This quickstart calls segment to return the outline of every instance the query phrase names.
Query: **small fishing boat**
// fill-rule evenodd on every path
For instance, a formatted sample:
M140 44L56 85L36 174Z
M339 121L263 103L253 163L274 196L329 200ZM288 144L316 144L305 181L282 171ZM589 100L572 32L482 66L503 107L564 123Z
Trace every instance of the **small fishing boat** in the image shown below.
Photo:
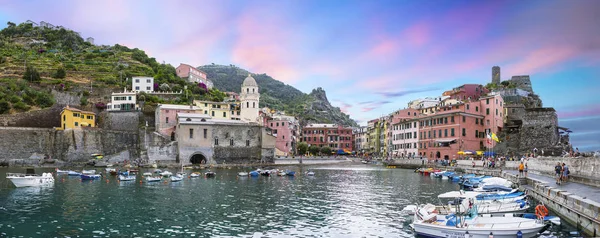
M312 171L308 171L307 173L306 171L306 176L313 176L316 174Z
M239 171L238 176L244 177L249 175L248 172L240 172Z
M205 173L205 177L210 178L211 177L215 177L216 175L216 173L211 171L209 171Z
M40 175L35 174L33 169L27 169L26 174L20 173L7 173L6 178L10 180L16 187L27 187L46 186L50 186L54 184L54 178L51 173L44 173Z
M56 169L56 173L59 174L67 174L71 171L67 170L61 170L57 168Z
M288 171L290 170L286 171L286 175L289 176L295 176L295 171Z
M96 170L82 170L81 174L92 175L90 174L95 174L96 172Z
M149 176L147 177L146 178L146 182L157 182L161 181L162 177L159 177Z
M140 170L134 169L130 169L127 171L131 174L137 174L139 171Z
M136 177L134 176L119 175L118 177L119 181L135 181L136 179Z
M263 170L265 171L260 171L260 174L263 176L270 176L271 175L270 171L271 172L270 170Z
M73 171L68 171L68 176L80 176L81 174L81 173Z
M194 172L190 174L191 179L192 178L196 178L200 177L201 174L198 172Z
M144 172L143 175L144 176L152 176L152 173L148 172Z
M184 177L177 175L170 177L171 182L178 182L184 179L182 178Z
M366 164L368 164L368 161L364 160L362 160L361 163Z
M250 173L249 171L249 176L253 177L257 177L261 174L257 171L251 171Z
M116 168L105 168L105 172L110 174L113 175L117 175L117 171Z
M284 171L280 171L276 174L279 176L285 176L288 174Z
M81 174L80 176L82 180L94 180L102 178L100 174Z
M172 172L167 171L163 171L163 172L159 174L164 177L168 177L172 176Z
M163 171L159 169L155 169L153 172L153 173L158 174L162 173Z

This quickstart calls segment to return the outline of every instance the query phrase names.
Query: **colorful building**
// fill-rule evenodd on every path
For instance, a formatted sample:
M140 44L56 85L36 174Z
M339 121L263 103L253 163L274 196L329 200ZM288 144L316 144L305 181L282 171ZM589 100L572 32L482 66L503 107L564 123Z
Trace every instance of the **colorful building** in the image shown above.
M258 85L253 77L249 74L245 79L241 87L240 99L241 103L240 112L240 119L243 121L257 123L263 123L259 121L259 107L260 95Z
M116 93L112 93L111 96L111 103L107 104L107 111L131 111L139 109L136 103L137 103L136 98L136 93L134 92L129 91L129 92L125 89L124 88L124 92Z
M418 116L418 110L409 108L408 109L404 109L394 112L392 116L392 121L391 125L392 129L392 145L391 152L393 157L399 157L403 158L408 157L415 157L418 153L418 133L419 129Z
M299 131L299 127L298 120L292 116L279 115L275 115L270 119L268 119L265 126L271 129L272 135L276 137L276 155L286 156L290 155L295 154L295 150L297 142L297 136Z
M194 83L204 83L207 87L207 89L211 89L213 86L213 82L209 79L207 78L207 74L204 72L190 65L181 63L176 69L176 73L178 77L185 79L187 82Z
M368 153L369 148L369 144L368 127L364 126L364 127L355 128L353 132L354 140L354 146L353 150L357 152L360 155L364 155L362 154Z
M368 142L368 151L367 151L369 155L376 155L374 156L380 155L380 131L381 129L379 125L380 121L379 119L375 119L370 121L369 121L367 126Z
M235 106L228 102L218 102L206 101L194 100L193 104L198 107L199 107L203 114L209 115L213 118L218 119L223 119L228 120L232 119L232 113L235 113ZM239 117L239 110L238 115Z
M479 100L479 98L483 95L485 95L490 92L482 85L478 84L465 84L448 91L444 92L442 96L449 96L450 98L462 101L463 100Z
M314 145L318 147L322 147L326 146L330 147L333 151L341 150L345 150L348 154L352 152L354 142L352 140L352 128L342 127L344 126L333 124L309 124L302 129L302 141L306 142L310 146Z
M155 111L155 130L159 133L165 136L174 136L175 128L177 124L177 113L191 113L204 114L204 110L198 107L194 106L181 105L165 104L159 104Z
M96 119L95 113L87 111L82 111L82 110L70 107L67 105L61 112L60 117L61 115L61 130L70 129L80 129L83 127L96 127L95 119Z
M153 77L135 76L136 77L132 77L132 91L137 92L146 92L146 93L155 91L154 90L154 81Z

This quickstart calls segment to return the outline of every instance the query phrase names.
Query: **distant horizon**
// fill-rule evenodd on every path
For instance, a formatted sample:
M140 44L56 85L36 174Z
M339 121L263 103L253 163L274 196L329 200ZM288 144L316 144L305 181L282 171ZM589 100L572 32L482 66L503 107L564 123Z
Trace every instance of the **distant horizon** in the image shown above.
M98 45L122 45L143 50L150 56L175 66L185 63L196 67L213 63L223 65L232 64L258 74L264 73L307 94L316 87L323 87L333 106L337 106L360 124L406 106L413 99L439 96L445 91L464 84L486 84L491 81L491 67L501 66L501 81L519 75L530 75L534 91L544 102L543 106L556 108L559 118L559 125L572 129L571 140L574 147L587 151L600 150L600 131L594 120L600 118L600 98L596 95L600 86L600 34L597 17L600 13L600 1L575 0L571 1L547 0L517 1L451 1L429 2L395 1L265 1L182 1L178 2L130 1L15 1L1 0L0 22L44 21L80 32L83 38L93 37Z

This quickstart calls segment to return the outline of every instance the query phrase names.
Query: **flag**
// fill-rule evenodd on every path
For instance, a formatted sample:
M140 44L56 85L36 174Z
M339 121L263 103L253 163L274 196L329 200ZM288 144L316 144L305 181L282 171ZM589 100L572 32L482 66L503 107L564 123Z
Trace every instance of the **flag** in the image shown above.
M500 142L498 137L497 137L495 133L492 133L491 135L491 139L497 142Z
M492 136L488 133L486 137L487 137L486 140L486 141L488 144L492 144L491 139L492 141Z

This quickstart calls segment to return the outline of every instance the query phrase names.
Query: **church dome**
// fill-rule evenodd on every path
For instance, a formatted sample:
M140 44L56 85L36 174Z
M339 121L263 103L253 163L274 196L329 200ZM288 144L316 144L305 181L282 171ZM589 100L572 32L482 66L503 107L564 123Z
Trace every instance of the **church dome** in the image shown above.
M242 86L245 87L250 87L248 86L256 87L258 86L254 78L249 74L248 73L248 78L247 76L243 82Z

